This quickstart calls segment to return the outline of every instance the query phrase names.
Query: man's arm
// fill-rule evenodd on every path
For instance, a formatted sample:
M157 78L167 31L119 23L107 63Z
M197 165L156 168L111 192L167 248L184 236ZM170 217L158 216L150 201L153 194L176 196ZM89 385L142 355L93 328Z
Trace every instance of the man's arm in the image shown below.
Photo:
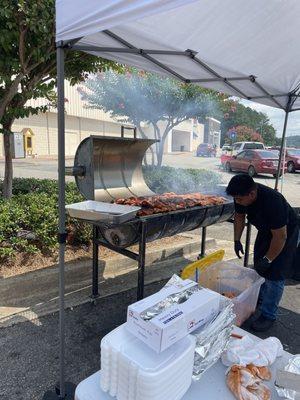
M235 213L234 220L234 241L240 241L245 225L245 214Z
M280 254L284 247L287 237L287 228L288 227L284 226L282 228L276 229L271 230L272 234L272 238L269 249L268 250L265 256L271 261L272 261Z

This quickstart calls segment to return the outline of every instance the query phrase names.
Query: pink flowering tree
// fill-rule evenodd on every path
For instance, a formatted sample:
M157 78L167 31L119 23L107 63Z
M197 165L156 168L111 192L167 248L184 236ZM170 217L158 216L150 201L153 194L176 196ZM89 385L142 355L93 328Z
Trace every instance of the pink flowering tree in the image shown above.
M234 131L235 135L235 140L233 141L249 141L260 142L264 142L262 136L258 132L248 126L240 125L239 126L233 127L228 130L227 134L228 138L232 138L232 134Z

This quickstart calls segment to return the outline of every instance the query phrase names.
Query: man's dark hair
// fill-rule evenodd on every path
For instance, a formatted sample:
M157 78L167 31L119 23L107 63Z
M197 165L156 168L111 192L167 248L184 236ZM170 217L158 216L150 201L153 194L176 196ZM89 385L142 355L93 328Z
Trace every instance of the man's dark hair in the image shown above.
M238 174L233 177L230 181L226 189L226 193L231 196L243 196L248 195L251 191L256 189L257 185L253 179L252 177L251 177L247 174Z

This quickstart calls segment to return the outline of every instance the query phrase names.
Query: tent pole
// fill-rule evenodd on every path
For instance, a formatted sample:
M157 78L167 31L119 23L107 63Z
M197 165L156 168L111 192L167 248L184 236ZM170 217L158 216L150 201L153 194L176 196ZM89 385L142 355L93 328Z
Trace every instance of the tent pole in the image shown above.
M282 169L281 184L281 188L280 192L283 194L284 177L285 171L286 155L286 136L285 138L283 152L283 158Z
M279 179L280 175L282 158L283 154L285 141L287 124L288 120L289 113L289 109L290 107L288 105L287 111L286 109L284 124L282 137L281 144L280 152L279 156L279 160L276 177L275 186L275 190L278 190Z
M49 390L43 395L43 400L73 400L76 386L73 383L65 381L65 298L64 300L65 292L65 250L67 233L65 227L66 218L65 215L65 120L64 109L65 105L64 88L64 68L65 50L62 42L57 44L56 54L57 58L57 105L58 137L58 184L59 194L58 198L59 218L58 234L59 252L59 381L54 390Z
M59 378L59 398L64 399L65 397L65 319L64 310L65 306L64 301L65 288L64 265L66 237L65 226L65 127L64 104L64 64L65 52L62 47L57 47L57 75L58 111L58 175L59 197L59 233L58 237L59 245L59 333L60 337L59 350L59 359L60 363Z

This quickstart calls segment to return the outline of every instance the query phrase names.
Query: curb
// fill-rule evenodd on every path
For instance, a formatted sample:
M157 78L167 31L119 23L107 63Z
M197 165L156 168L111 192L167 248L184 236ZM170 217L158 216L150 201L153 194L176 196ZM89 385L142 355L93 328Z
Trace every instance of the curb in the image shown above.
M54 312L58 311L58 266L51 267L0 280L0 327L7 327L17 323L35 319ZM169 278L173 273L178 273L184 266L195 260L200 250L200 240L199 236L185 234L188 243L170 246L149 252L146 257L145 284ZM136 262L118 255L104 261L100 259L99 266L99 291L102 298L135 287L137 279L137 269ZM67 262L65 268L65 283L66 295L65 299L66 309L92 301L90 297L91 289L92 260L87 258L76 262ZM216 245L215 239L207 239L206 244L208 250Z

